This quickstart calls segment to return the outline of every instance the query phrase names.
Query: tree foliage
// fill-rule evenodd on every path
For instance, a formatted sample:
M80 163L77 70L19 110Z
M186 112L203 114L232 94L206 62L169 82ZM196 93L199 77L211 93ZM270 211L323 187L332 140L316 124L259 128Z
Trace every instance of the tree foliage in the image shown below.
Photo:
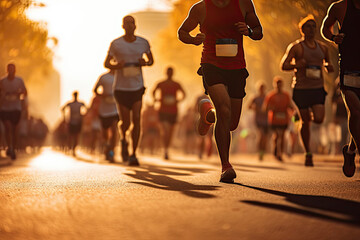
M245 38L244 45L246 55L247 65L251 75L248 82L249 87L255 86L254 82L261 80L266 81L270 87L274 75L283 75L287 79L291 79L290 75L281 72L279 66L280 61L288 45L297 39L301 38L298 26L300 20L310 14L314 15L317 22L318 28L320 28L321 22L325 15L328 7L335 0L271 0L253 0L258 15L263 27L264 38L260 41L256 42L248 38ZM174 51L164 51L162 54L168 61L181 60L176 63L182 66L185 71L195 72L199 64L201 48L186 45L181 43L177 38L176 32L182 22L186 17L191 6L199 0L180 0L175 2L169 27L164 32L161 37L162 44L164 45L163 49L174 49ZM332 54L334 57L333 64L337 64L336 55L336 50L334 46L329 45L332 49ZM317 39L322 40L319 32Z
M45 103L38 95L46 95L48 91L47 87L50 85L54 86L58 85L59 77L53 66L53 59L54 55L53 50L48 47L49 36L47 31L46 24L30 20L26 15L26 11L31 5L35 4L33 0L0 0L0 76L6 75L6 65L10 62L14 62L17 67L17 74L23 78L28 89L33 90L29 92L30 105L31 109L36 109L40 115L45 115L46 110L42 107L49 104L60 100L58 99L50 99ZM52 96L58 97L59 89L52 89ZM53 83L57 80L57 84ZM43 106L39 106L41 103Z

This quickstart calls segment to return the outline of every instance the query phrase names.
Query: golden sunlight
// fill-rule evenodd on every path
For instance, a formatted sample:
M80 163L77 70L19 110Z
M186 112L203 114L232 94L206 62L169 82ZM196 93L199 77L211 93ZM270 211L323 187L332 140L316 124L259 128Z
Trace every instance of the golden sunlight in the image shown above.
M27 11L27 15L33 20L45 22L49 31L49 36L58 39L58 44L55 48L55 66L61 76L61 92L60 99L61 105L71 99L71 95L74 90L80 90L79 99L89 104L92 95L93 86L100 74L106 71L103 64L111 41L123 34L122 25L122 18L126 15L131 13L148 9L163 11L170 11L168 1L158 0L134 0L130 1L118 0L91 1L87 0L63 0L59 1L49 0L41 0L45 7L34 6Z

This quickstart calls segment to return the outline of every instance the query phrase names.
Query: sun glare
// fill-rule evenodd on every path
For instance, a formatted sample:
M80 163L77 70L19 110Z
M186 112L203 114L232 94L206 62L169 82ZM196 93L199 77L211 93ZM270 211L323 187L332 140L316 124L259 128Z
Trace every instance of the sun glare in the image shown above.
M30 166L34 167L41 170L58 171L62 171L69 170L75 168L78 163L74 158L68 157L62 153L57 152L53 151L49 148L43 148L43 149L40 155L32 159Z
M28 10L27 14L31 19L46 22L49 33L49 36L58 39L58 45L54 47L55 55L55 59L54 63L61 76L61 95L60 103L64 104L71 99L71 95L74 90L79 90L79 99L89 104L92 95L92 90L99 75L106 71L103 64L111 41L123 34L122 25L122 18L126 15L138 11L142 11L149 8L164 11L169 10L169 6L166 1L158 0L133 0L129 1L121 0L105 0L101 1L87 0L41 0L37 1L44 3L46 7L33 7Z

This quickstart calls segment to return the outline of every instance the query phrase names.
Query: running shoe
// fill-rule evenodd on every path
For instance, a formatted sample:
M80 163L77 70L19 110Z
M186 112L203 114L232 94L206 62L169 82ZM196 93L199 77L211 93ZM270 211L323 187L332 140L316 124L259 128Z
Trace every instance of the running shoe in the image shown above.
M131 155L128 160L128 165L131 166L139 166L139 164L138 160L135 155Z
M305 158L305 166L308 167L312 167L314 166L313 161L312 154L310 153L306 153Z
M200 114L200 117L198 121L197 128L198 133L202 136L206 135L210 128L213 123L207 121L206 117L207 115L210 111L214 111L214 109L209 99L204 99L199 102L199 108L198 110Z
M344 158L343 171L344 175L347 177L351 177L354 175L356 167L355 164L355 153L350 154L347 152L348 148L348 145L344 145L342 150Z
M129 159L128 144L126 141L127 140L122 140L121 143L121 155L123 162L127 162Z
M220 180L220 182L227 183L234 183L234 179L236 178L236 173L233 168L230 168L222 172Z

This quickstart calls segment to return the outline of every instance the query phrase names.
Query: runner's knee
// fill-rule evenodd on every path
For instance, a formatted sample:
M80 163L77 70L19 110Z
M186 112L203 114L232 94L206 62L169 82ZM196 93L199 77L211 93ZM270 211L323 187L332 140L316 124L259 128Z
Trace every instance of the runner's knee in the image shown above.
M231 117L231 113L230 106L226 105L223 105L219 107L216 110L217 119L218 121L221 120L225 120L225 119L230 121Z
M123 120L120 125L121 127L121 129L123 129L127 130L130 126L130 121L125 121Z

